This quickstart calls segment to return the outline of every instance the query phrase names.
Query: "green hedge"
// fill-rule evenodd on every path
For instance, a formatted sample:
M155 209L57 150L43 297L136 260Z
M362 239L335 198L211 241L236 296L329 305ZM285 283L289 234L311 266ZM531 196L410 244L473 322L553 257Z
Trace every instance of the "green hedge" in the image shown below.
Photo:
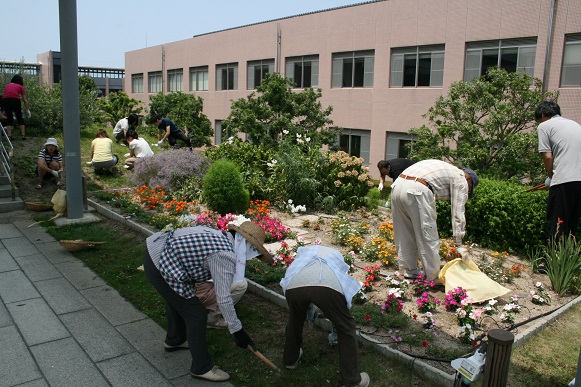
M469 200L466 206L466 216L467 224L465 241L475 242L484 247L505 251L527 252L530 248L546 244L546 207L548 190L526 192L529 186L494 180L481 179L473 198ZM448 237L452 235L450 201L437 201L438 227L441 237Z

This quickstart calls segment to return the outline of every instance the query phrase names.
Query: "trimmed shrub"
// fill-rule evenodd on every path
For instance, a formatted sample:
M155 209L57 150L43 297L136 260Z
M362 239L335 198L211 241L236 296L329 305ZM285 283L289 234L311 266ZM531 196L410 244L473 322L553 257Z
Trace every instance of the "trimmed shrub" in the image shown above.
M130 176L129 181L137 186L146 185L150 187L161 186L172 191L176 191L181 190L184 197L189 199L196 197L201 187L201 181L210 166L210 160L205 157L202 153L196 151L192 152L185 148L182 148L159 153L152 157L148 158L138 158L135 163L133 174Z
M485 179L481 179L473 198L469 200L466 206L466 235L465 240L470 240L478 243L482 246L500 250L524 252L530 248L546 244L546 204L548 191L544 190L532 192L526 192L527 186L508 182ZM437 201L438 227L440 236L446 238L452 236L450 201Z
M249 206L249 191L244 187L244 183L241 175L236 165L230 161L223 159L214 162L204 177L202 183L202 195L208 208L221 214L233 213L237 214L244 213Z

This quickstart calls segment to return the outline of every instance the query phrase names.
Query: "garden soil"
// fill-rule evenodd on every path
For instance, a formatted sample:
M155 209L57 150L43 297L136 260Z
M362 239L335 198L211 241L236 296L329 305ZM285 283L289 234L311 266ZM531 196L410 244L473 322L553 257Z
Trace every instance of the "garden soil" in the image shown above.
M434 353L449 359L451 354L469 353L473 349L470 344L461 344L456 336L460 329L454 314L446 311L443 304L445 294L443 288L431 290L430 295L437 298L442 302L434 314L436 328L428 345L434 348L430 351L422 345L416 346L395 342L394 339L411 333L397 330L387 331L369 326L361 326L361 332L377 341L388 344L393 348L418 356L438 357ZM534 289L535 283L540 282L549 290L551 284L547 276L532 272L530 262L510 254L506 259L505 264L509 268L515 265L523 265L521 275L502 285L510 289L510 293L498 298L500 308L510 302L510 296L517 295L522 309L520 314L516 315L517 324L556 309L572 300L573 296L560 297L548 290L551 300L551 305L536 305L531 302L530 291ZM19 194L23 201L48 203L58 188L53 182L47 180L41 189L36 189L37 180L33 173L37 154L44 144L45 138L28 137L25 141L16 139L14 143L15 153L15 179ZM281 218L283 223L299 233L305 243L314 243L319 239L322 244L331 245L345 254L349 251L346 247L333 244L331 224L336 217L322 214L299 216L281 212L272 214ZM346 214L353 223L364 221L373 226L377 226L384 221L391 221L390 210L383 210L376 214L363 211ZM476 336L484 336L489 329L508 329L510 325L501 323L497 315L483 319L480 329L476 331ZM382 279L367 296L369 300L382 304L388 293L387 282ZM423 314L419 312L413 296L408 296L404 306L404 313L418 316L418 322L409 329L416 330L422 325L420 320ZM481 264L484 257L492 257L493 251L472 244L471 256L477 265ZM355 261L355 272L351 275L363 282L367 273L363 268L380 262L369 262ZM261 302L260 307L270 315L282 315L286 312L278 307L267 302ZM430 364L447 372L453 373L446 363L429 361ZM381 267L382 277L394 274L396 267ZM92 170L83 164L83 172L89 181L92 179ZM532 321L510 331L516 334L532 325ZM104 222L110 222L112 227L120 226L105 218ZM135 234L136 240L144 239L141 234ZM272 286L274 290L280 292L280 287ZM124 232L136 233L125 228ZM281 323L286 319L281 317ZM372 237L370 232L367 239ZM63 176L63 190L65 181Z

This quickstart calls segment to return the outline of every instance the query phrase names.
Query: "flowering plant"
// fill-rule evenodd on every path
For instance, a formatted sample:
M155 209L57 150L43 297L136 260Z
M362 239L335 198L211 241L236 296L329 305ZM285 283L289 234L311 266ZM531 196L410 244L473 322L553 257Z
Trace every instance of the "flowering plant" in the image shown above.
M551 300L549 295L541 282L536 282L535 286L535 290L531 290L530 292L532 299L531 301L535 304L539 305L550 304Z
M427 311L424 316L423 323L423 328L426 329L431 329L435 327L436 326L436 322L433 318L433 314L431 312Z
M460 306L462 300L468 297L466 290L461 287L458 287L454 289L449 291L445 296L444 305L447 311L455 312Z
M514 324L516 320L516 314L519 314L521 310L521 307L518 302L518 296L514 294L511 298L511 302L505 305L502 309L500 316L501 321L508 324Z
M456 337L463 343L472 343L474 344L475 337L473 332L473 328L471 324L467 323L467 324L463 325L460 327L460 331L456 334Z
M355 271L355 268L353 263L355 259L355 252L351 250L343 256L344 260L344 262L348 264L349 266L349 271L347 272L351 273ZM320 240L319 243L317 244L320 244Z
M423 274L419 274L417 278L416 279L412 281L412 288L413 294L417 296L422 294L431 290L435 285L434 281L429 281L425 279Z
M293 214L301 212L306 212L306 206L302 205L299 205L295 206L292 199L288 199L287 205L287 209Z
M486 306L484 306L483 310L486 315L494 315L497 311L498 313L498 301L494 299L490 299L492 300L489 300Z
M402 313L403 309L403 301L399 296L398 298L397 293L390 293L381 308L383 312L388 313L394 314L397 313Z
M430 297L428 292L427 291L422 293L420 297L417 298L416 302L420 312L431 312L435 310L436 308L440 303L440 302L437 298L431 297Z

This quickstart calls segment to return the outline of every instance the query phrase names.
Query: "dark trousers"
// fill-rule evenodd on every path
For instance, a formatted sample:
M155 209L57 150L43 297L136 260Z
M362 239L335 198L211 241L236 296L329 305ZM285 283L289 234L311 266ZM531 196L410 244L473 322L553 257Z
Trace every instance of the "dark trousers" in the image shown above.
M23 118L22 113L21 100L14 98L4 98L3 101L5 113L7 117L7 126L13 126L13 115L16 115L17 123L20 125L25 125L25 122Z
M181 344L187 340L189 345L190 351L192 357L191 372L197 375L203 374L209 371L213 368L214 364L209 354L206 339L206 331L207 311L200 301L195 297L188 299L184 298L175 292L165 281L153 263L147 250L144 255L144 269L148 280L166 301L166 316L168 324L168 328L165 343L172 346L176 346Z
M182 141L186 144L188 148L192 148L191 140L186 136L184 132L180 131L175 133L170 133L168 137L168 142L170 146L174 146L176 144L176 140L178 139Z
M297 361L302 343L302 336L308 305L313 302L335 326L338 336L338 342L340 373L343 383L348 386L357 385L361 380L358 361L358 344L356 334L356 324L347 306L346 300L344 295L328 287L316 286L307 286L287 290L285 295L289 309L289 315L286 329L283 361L285 365L290 365Z
M581 181L575 181L556 185L550 187L547 206L548 236L550 240L557 239L561 236L567 237L570 233L575 235L578 227L581 216Z

